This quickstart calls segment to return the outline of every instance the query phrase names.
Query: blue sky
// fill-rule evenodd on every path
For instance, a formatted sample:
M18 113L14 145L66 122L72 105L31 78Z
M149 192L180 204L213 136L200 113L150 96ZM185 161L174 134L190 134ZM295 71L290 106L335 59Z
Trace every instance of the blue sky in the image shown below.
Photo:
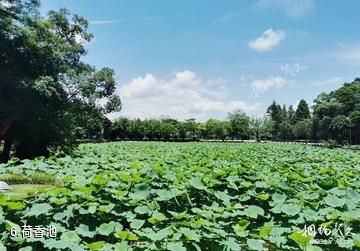
M360 5L360 1L354 0L345 1L305 0L223 0L172 0L106 0L42 0L43 14L51 9L68 8L71 12L84 16L90 23L89 30L96 38L86 46L90 52L83 60L99 68L107 66L115 69L118 83L118 91L123 101L123 110L118 114L112 114L112 118L120 116L147 118L165 115L181 119L193 117L205 121L208 117L225 118L227 113L239 108L252 116L262 115L273 99L282 104L296 104L302 97L310 103L322 91L328 92L360 76L360 31L356 22Z

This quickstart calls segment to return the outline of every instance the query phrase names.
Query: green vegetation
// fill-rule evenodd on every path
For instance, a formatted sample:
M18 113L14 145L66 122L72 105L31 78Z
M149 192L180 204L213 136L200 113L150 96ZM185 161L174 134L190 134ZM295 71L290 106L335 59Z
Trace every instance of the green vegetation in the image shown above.
M44 192L47 189L51 187L51 185L32 184L18 184L14 185L11 185L11 192L16 193L22 194L28 197L29 196L33 196L40 192Z
M274 140L290 140L333 141L338 144L360 144L360 79L358 78L351 83L346 83L340 88L328 94L322 93L314 100L314 104L312 108L313 112L310 113L308 105L305 101L301 99L295 113L291 105L287 110L286 105L282 107L274 101L269 107L267 111L271 118L272 123L271 138Z
M20 174L13 174L15 173L9 174L0 174L0 180L5 182L9 184L60 184L61 182L57 180L56 181L55 175L50 175L46 173L42 172L34 172L30 175Z
M26 161L20 165L9 163L0 166L1 175L21 175L29 176L42 172L62 180L63 185L49 188L43 192L30 196L14 193L0 194L1 242L9 248L31 247L35 250L53 249L66 250L239 250L243 248L247 250L300 250L350 250L360 247L360 186L359 179L360 157L356 152L340 149L317 148L301 145L266 144L128 142L82 145L72 156ZM355 235L348 235L345 239L354 239L352 245L333 244L315 247L310 244L311 236L303 236L299 231L312 224L333 229L336 223L349 225ZM58 232L57 239L27 240L20 238L9 238L10 226L21 226L25 223L32 225L56 225Z
M119 118L113 122L110 129L111 133L109 139L114 140L118 139L143 140L145 139L150 140L181 140L214 139L223 140L228 139L247 140L253 138L258 140L264 140L271 139L271 122L269 118L259 119L252 119L244 113L240 111L236 111L228 114L228 120L224 121L216 119L210 119L205 122L198 122L194 119L190 119L183 121L179 121L175 119L168 118L143 120L137 119Z
M319 94L311 107L302 99L296 108L272 101L263 118L251 118L242 111L231 111L225 120L211 118L204 122L199 122L192 118L182 121L167 117L158 119L120 118L111 122L105 115L122 109L120 98L116 93L115 72L110 68L96 69L82 61L87 52L84 45L94 37L87 31L88 23L84 18L70 14L68 10L51 11L44 17L40 15L38 0L8 0L0 8L0 147L0 181L8 182L13 190L0 192L0 250L51 250L167 250L171 251L196 250L352 250L360 247L360 156L355 150L316 148L302 145L268 144L253 143L249 144L203 143L130 142L76 145L81 140L182 140L193 141L201 139L275 141L326 141L328 145L360 145L360 78L329 93ZM310 240L324 236L303 235L299 232L311 224L331 230L341 223L352 231L345 236L348 243L332 243L328 245L314 245ZM55 226L58 232L57 238L36 239L10 236L11 228L19 231L24 224L34 226Z
M104 115L110 112L119 110L121 106L120 99L115 93L116 83L114 79L114 71L108 68L97 70L93 67L81 61L82 56L87 54L83 43L91 41L92 35L87 32L88 22L84 19L76 15L72 16L65 8L58 11L50 11L46 18L41 17L39 11L39 2L35 0L14 0L3 6L4 10L0 12L0 140L4 140L4 148L0 157L0 162L7 162L12 145L16 141L16 156L20 158L31 158L42 155L47 157L49 147L60 147L64 150L71 148L74 144L76 139L84 135L89 135L102 129L107 120Z
M314 105L313 128L312 134L314 138L319 139L324 138L333 139L339 142L343 142L355 144L360 144L360 78L356 78L353 83L346 83L340 88L328 94L322 93L314 100L315 105Z

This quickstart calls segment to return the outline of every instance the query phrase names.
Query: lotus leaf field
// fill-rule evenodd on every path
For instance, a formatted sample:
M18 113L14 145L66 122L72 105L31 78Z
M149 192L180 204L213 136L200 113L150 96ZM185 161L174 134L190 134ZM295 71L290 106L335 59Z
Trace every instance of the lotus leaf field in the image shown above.
M24 161L20 165L13 162L0 166L0 175L22 175L28 178L37 173L55 177L56 184L31 193L11 192L0 192L0 235L2 250L36 250L168 250L172 251L191 250L355 250L360 248L360 152L341 149L330 149L300 145L248 143L197 143L117 142L116 143L84 144L72 156ZM25 225L55 226L57 230L57 238L24 238L20 236L10 237L11 228L19 230ZM331 238L345 241L314 245L313 239L327 239ZM317 236L303 230L313 224L316 228Z

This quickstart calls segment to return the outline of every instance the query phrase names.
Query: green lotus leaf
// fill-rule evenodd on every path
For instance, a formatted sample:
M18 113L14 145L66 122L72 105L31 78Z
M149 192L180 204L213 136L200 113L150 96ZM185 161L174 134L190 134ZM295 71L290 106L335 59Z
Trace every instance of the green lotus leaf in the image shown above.
M263 245L263 241L262 240L252 239L247 239L247 244L251 251L252 250L256 250L260 251L264 249Z
M324 202L328 205L332 207L341 207L345 204L346 200L347 199L344 199L340 198L335 195L331 194L329 194L324 198Z
M179 232L183 234L188 240L191 240L199 242L200 240L200 235L194 230L187 228L183 228L185 227L181 228L180 228Z
M87 247L91 250L98 250L104 247L106 243L105 241L96 241L98 242L93 242L89 244L87 244Z
M52 206L50 204L46 203L43 203L39 204L35 204L32 206L27 214L27 216L39 216L39 215L48 213L52 208Z
M264 216L264 212L265 213L263 209L257 206L251 205L249 206L244 210L244 214L251 218L252 218L256 219L259 215L262 216Z
M60 237L61 240L65 242L69 242L77 244L81 241L81 239L75 231L67 231L69 232L64 232Z
M133 229L140 229L145 223L145 221L144 220L134 219L133 219L130 224L130 227Z

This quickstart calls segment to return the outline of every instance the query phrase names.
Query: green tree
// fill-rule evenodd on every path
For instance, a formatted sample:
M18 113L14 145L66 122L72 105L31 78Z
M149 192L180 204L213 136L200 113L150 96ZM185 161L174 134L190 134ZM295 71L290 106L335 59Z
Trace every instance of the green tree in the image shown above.
M268 116L264 116L264 117L261 122L260 129L260 139L265 140L267 140L271 138L272 134L272 128L273 124L271 120Z
M320 137L321 139L326 140L332 139L332 135L330 127L331 121L332 123L332 118L328 116L324 116L320 121Z
M237 112L229 113L228 116L230 124L230 131L229 133L231 137L239 139L245 139L249 137L250 131L250 119L245 113L240 111L235 111Z
M130 120L129 127L129 137L132 139L138 140L142 140L144 138L145 134L144 126L142 121L138 118L136 119Z
M301 140L306 140L310 138L311 134L311 120L309 119L304 119L302 120L297 122L293 125L292 130L293 128L293 133L296 139Z
M199 131L198 124L197 124L195 119L193 118L185 120L184 125L186 129L186 137L194 139L199 137L200 132Z
M360 79L358 78L350 83L346 83L341 87L327 94L325 93L320 94L314 101L314 117L316 118L313 123L316 124L319 131L320 139L326 140L331 139L337 140L340 143L345 141L353 143L359 143L359 127L356 126L357 116L358 111L360 111Z
M229 122L215 119L209 119L206 123L206 125L205 125L208 137L214 139L218 139L225 140L229 135L230 126Z
M75 143L77 128L85 126L78 124L84 112L89 116L93 115L98 118L107 113L120 110L121 104L120 99L115 93L114 73L111 69L105 68L99 71L81 61L81 57L87 54L83 43L91 40L92 35L87 32L88 24L86 20L76 15L71 17L69 12L63 9L58 12L51 11L47 19L41 18L39 14L37 1L14 1L12 12L17 18L16 23L11 16L0 19L0 110L6 121L11 121L11 126L3 137L8 145L12 145L13 141L17 139L16 155L21 158L30 158L40 155L48 155L47 147L54 146L65 148L70 147ZM2 153L2 162L7 161L9 154L8 147Z
M130 132L130 121L128 118L124 118L122 117L117 119L113 122L112 129L112 139L122 139L129 138Z
M270 116L272 123L272 137L273 139L277 139L281 136L279 134L280 128L280 126L283 121L283 115L282 110L280 105L276 104L276 103L274 100L273 103L269 106L267 110L267 114Z
M288 112L285 104L284 104L281 110L282 121L286 121L289 122L288 116Z
M330 128L332 129L332 138L336 140L340 143L343 143L344 141L348 141L348 135L347 137L349 125L349 119L344 115L338 115L331 120Z
M211 138L210 137L210 134L209 129L207 125L207 123L201 123L203 122L199 123L198 122L197 129L199 132L200 138L207 139Z
M288 121L292 124L294 124L295 120L295 112L292 105L291 104L288 108L288 112L287 114L288 118L287 116Z
M272 126L271 119L266 116L265 116L261 118L252 118L250 122L250 126L251 134L254 138L255 136L256 141L265 140L271 138L271 134Z
M147 138L152 139L160 139L161 137L161 122L158 120L154 119L151 119L143 121L144 133Z
M292 137L292 127L290 123L286 121L284 121L280 123L279 132L279 136L281 140L286 141L291 139Z
M318 116L315 113L311 121L310 137L311 139L316 141L320 140L321 136L320 124L320 120Z
M161 128L162 138L166 139L164 140L170 140L168 139L173 138L177 136L177 128L175 124L170 120L164 120L162 121L161 122Z
M251 136L255 137L256 141L258 142L260 141L260 137L261 133L260 132L261 128L261 124L262 122L260 118L252 118L250 121L250 128Z
M350 135L350 139L353 141L349 142L355 144L360 144L360 110L358 110L352 112L349 117Z
M294 121L296 122L299 121L306 119L310 119L310 113L308 105L304 99L301 99L295 113Z

